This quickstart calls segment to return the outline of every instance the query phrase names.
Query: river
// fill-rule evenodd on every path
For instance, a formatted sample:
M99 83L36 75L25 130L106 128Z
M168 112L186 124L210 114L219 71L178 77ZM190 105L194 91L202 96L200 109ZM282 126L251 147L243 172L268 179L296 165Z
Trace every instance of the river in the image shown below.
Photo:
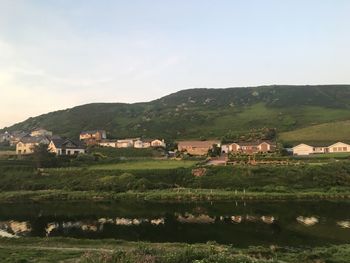
M346 201L263 202L242 202L184 203L159 203L125 202L102 203L98 202L56 202L17 204L1 204L0 209L0 235L6 235L20 238L26 236L51 237L63 236L67 237L101 239L109 238L136 241L201 243L211 241L224 244L232 244L239 247L244 247L260 245L301 246L313 246L348 243L350 242L350 202Z

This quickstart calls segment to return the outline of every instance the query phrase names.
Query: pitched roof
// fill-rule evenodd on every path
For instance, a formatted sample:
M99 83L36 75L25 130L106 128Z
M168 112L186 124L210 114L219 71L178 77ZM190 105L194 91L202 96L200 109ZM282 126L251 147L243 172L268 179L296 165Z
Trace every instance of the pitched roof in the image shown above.
M51 141L55 146L57 148L74 149L84 149L87 147L79 141L74 141L70 139L54 138L56 139L52 139Z
M26 144L27 143L42 143L44 141L49 142L49 139L45 136L31 137L33 136L25 136L21 138L20 141L21 142Z

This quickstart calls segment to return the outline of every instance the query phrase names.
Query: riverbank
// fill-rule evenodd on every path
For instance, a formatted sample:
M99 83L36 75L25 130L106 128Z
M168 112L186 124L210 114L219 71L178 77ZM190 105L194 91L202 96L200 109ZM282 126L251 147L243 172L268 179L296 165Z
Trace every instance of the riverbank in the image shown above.
M209 201L240 201L267 200L271 201L284 200L350 200L350 192L346 191L334 192L333 190L329 192L324 192L315 190L291 192L284 193L278 192L255 192L233 191L218 190L196 189L168 189L164 190L159 190L139 192L140 191L129 191L120 193L108 192L82 191L49 190L27 191L13 191L0 193L0 203L38 202L51 201L138 201L161 202L186 202Z
M250 263L275 263L279 262L294 263L306 262L307 263L326 262L341 263L350 261L350 245L338 245L308 249L309 248L296 248L271 246L267 247L251 247L247 249L240 249L230 246L209 242L205 244L165 243L131 242L116 240L86 240L67 238L26 238L12 239L0 238L0 262L104 262L137 263L141 262L154 263L212 263L216 262L235 263L241 262Z

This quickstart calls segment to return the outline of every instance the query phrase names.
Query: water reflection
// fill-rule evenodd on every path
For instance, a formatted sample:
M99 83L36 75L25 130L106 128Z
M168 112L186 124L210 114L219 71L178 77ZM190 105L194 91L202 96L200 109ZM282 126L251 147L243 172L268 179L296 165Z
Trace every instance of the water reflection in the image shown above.
M287 206L283 203L265 203L239 203L228 203L166 204L149 204L145 203L127 204L122 203L110 204L67 204L51 205L33 204L31 209L27 209L28 203L25 208L18 205L5 205L0 208L0 237L39 236L43 237L64 236L79 238L112 238L130 240L142 240L156 242L186 242L193 243L214 240L220 243L234 244L238 246L243 246L269 244L293 245L310 244L324 245L338 243L350 243L349 231L350 227L350 201L342 204L336 203L292 203Z
M318 223L319 222L318 218L314 216L310 217L299 216L295 219L298 220L296 221L306 226L312 226Z
M338 221L337 224L339 226L342 228L350 228L350 221Z
M25 221L20 222L20 221L11 220L9 221L1 221L0 224L1 236L6 237L23 236L31 232L31 226L29 222Z

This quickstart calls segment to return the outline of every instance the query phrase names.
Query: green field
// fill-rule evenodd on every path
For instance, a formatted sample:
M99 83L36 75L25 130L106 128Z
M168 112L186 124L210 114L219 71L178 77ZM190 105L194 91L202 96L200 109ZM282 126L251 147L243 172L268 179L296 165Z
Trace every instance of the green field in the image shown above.
M339 245L302 249L272 246L273 247L252 247L245 249L240 249L232 246L222 245L212 242L205 244L166 243L131 242L116 240L85 240L69 238L31 238L9 239L0 238L0 262L73 262L96 263L100 262L109 263L224 263L299 263L303 262L308 263L320 263L324 262L341 263L349 262L350 254L350 249L349 245Z
M279 135L279 139L283 141L294 143L294 144L304 142L309 143L318 142L333 143L339 141L347 142L350 141L350 121L339 121L337 122L325 123L304 128L282 133Z
M108 164L94 165L89 167L90 170L150 170L165 169L188 168L194 166L198 163L198 161L172 160L159 160L149 159L151 160L129 161L112 164Z

